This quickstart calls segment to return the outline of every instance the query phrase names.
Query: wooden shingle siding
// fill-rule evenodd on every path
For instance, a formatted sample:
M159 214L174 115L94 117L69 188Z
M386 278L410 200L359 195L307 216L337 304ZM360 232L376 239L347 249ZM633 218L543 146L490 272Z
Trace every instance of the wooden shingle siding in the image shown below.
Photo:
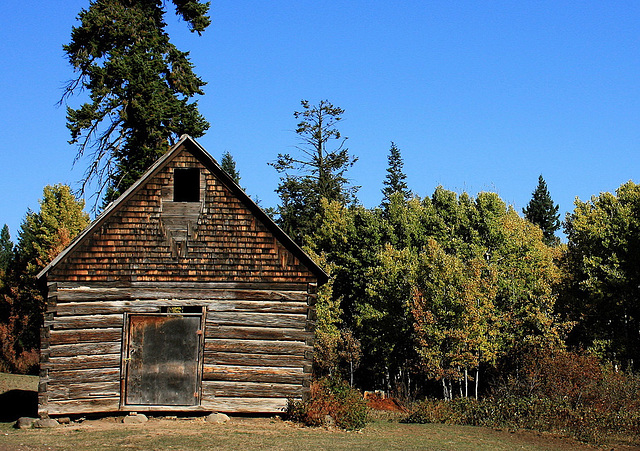
M285 408L287 399L307 396L311 377L316 286L327 279L323 271L272 222L194 141L184 138L114 203L41 273L48 283L47 310L41 336L41 367L39 393L39 411L42 416L121 411L186 411L277 412ZM188 337L199 349L199 357L189 357L184 374L193 374L198 386L186 405L128 405L126 401L146 402L147 397L127 397L127 385L138 379L129 379L134 360L144 371L145 359L141 354L155 348L144 345L145 327L156 328L163 324L179 324L189 322L194 326L188 334L167 337ZM196 168L200 175L198 202L174 202L173 173L176 168ZM131 387L145 388L136 382ZM175 339L172 346L182 346Z
M48 274L48 281L104 282L128 280L142 282L168 281L219 282L237 281L248 282L315 282L315 276L289 251L284 248L264 224L257 220L249 209L190 153L182 152L106 221L101 228ZM189 235L185 257L176 256L162 218L163 204L172 202L163 197L157 187L172 183L172 170L177 167L199 167L206 180L205 199L196 223Z

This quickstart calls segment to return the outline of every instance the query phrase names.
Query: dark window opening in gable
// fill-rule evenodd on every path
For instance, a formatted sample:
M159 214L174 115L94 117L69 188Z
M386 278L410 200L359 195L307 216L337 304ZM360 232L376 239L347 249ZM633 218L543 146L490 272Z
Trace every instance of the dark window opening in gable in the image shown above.
M174 171L174 202L198 202L200 199L200 170L197 168L176 168Z

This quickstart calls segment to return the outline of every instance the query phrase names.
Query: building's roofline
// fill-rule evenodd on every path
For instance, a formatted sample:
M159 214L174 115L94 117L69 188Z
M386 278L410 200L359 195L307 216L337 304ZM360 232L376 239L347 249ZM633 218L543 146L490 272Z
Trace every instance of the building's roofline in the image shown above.
M141 189L145 182L161 171L172 158L180 152L183 148L188 146L190 152L197 158L229 189L240 199L243 203L276 237L285 248L294 254L294 256L318 278L318 283L323 285L328 279L327 274L287 234L250 198L220 166L216 160L198 143L191 136L183 135L177 143L154 163L138 180L113 202L109 204L95 220L86 228L37 275L38 279L42 278L71 252L80 245L99 227L118 210L120 206Z

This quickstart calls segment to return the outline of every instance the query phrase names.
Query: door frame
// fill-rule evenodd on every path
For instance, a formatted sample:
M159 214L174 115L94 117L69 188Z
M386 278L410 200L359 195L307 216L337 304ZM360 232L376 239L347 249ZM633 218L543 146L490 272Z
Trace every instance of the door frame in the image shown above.
M120 410L142 410L146 411L157 410L174 410L178 410L182 411L186 410L199 409L202 401L202 384L204 353L206 314L206 307L202 306L202 313L181 313L149 312L140 313L134 312L124 312L121 354L120 389ZM127 383L129 368L130 342L129 338L130 334L130 318L133 316L166 317L176 317L187 316L194 317L199 316L200 320L198 350L198 360L196 366L196 380L197 402L192 405L187 405L169 406L129 404L126 402L127 398Z

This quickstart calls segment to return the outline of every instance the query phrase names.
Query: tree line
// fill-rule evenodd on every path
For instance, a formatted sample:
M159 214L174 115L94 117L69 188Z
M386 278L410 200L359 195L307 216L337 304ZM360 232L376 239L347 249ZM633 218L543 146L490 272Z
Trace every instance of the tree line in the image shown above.
M392 141L380 206L365 209L357 200L345 174L356 159L347 155L343 139L333 128L331 135L321 127L334 127L344 111L324 101L313 107L303 100L304 122L297 126L309 148L301 148L299 160L307 158L304 172L295 176L303 182L291 185L292 176L286 170L278 190L282 197L277 220L331 273L330 283L322 290L318 307L316 366L319 374L340 373L347 379L355 379L362 388L381 388L417 393L437 382L444 397L477 395L482 372L495 377L501 364L533 349L582 349L626 369L636 370L639 333L637 319L638 269L636 248L640 186L628 181L614 193L602 193L585 202L575 199L575 209L562 223L569 243L563 245L555 234L561 225L557 206L552 200L542 174L522 217L494 193L458 194L438 186L427 198L413 193L406 182L400 148ZM327 146L332 138L343 156L341 167L323 169L325 174L334 174L334 191L321 196L317 177L322 161L339 161L321 156L333 152ZM302 215L291 214L290 198L306 207Z
M624 369L638 370L640 345L639 308L636 299L640 288L638 256L640 186L628 181L614 193L602 193L586 201L576 200L574 209L562 222L542 175L522 216L495 193L459 194L438 186L431 195L414 194L407 182L400 148L392 141L379 206L366 208L357 199L358 188L348 179L348 170L357 162L339 129L345 110L324 99L315 104L304 99L295 115L298 144L295 151L276 155L271 165L282 177L276 189L281 202L269 210L280 226L327 270L331 279L318 294L315 357L316 375L339 375L359 387L388 389L413 395L435 393L446 398L478 395L489 380L498 377L503 365L534 349L583 349ZM187 54L173 47L165 30L165 5L171 3L193 32L202 33L210 23L207 3L194 0L153 1L95 0L81 14L65 50L76 75L65 90L64 101L77 90L86 89L90 100L78 108L67 108L67 122L78 158L89 157L84 188L97 178L97 197L108 203L126 189L182 132L201 137L208 126L191 97L201 93L204 82L195 75ZM23 372L34 369L44 302L34 277L89 221L83 205L64 184L45 187L39 213L28 211L14 246L5 225L0 236L0 370ZM229 151L221 163L237 183L241 178ZM567 238L565 245L554 235L562 225Z

